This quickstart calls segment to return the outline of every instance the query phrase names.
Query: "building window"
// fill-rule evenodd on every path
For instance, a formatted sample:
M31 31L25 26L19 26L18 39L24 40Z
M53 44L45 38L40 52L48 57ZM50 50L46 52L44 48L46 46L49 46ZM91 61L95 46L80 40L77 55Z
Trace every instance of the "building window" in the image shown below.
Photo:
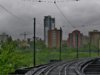
M56 31L53 31L52 34L52 47L56 47Z

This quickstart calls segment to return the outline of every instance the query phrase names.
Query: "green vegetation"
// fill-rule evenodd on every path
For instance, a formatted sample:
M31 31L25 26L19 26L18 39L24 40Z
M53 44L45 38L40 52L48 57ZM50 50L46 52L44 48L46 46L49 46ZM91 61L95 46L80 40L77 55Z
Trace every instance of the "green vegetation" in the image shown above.
M0 50L0 75L6 75L9 73L7 72L14 71L15 68L19 68L17 67L20 66L20 60L19 62L20 58L19 55L16 54L15 50L14 50L16 46L15 42L11 42L7 41L8 42L2 43Z
M6 42L1 45L0 52L0 75L6 75L11 72L14 72L16 69L21 68L28 67L32 67L33 65L33 52L32 45L33 47L32 43L33 44L31 41L31 47L29 48L24 49L20 48L18 48L16 42L12 41L7 41L9 42ZM36 44L36 57L37 57L36 61L37 65L42 64L48 63L51 60L59 60L59 49L50 49L46 48L43 42L41 41L37 41ZM75 59L76 57L76 49L71 48L67 48L67 47L65 44L62 49L62 60L66 60ZM85 48L87 49L83 48L79 49L79 57L82 58L89 57L88 47ZM96 51L92 51L92 56L90 57L97 57L97 53Z

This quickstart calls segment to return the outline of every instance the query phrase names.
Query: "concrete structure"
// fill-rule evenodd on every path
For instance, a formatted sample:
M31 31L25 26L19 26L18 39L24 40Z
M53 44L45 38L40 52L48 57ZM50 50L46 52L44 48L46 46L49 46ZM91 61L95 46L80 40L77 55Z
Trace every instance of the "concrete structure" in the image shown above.
M44 41L46 46L48 47L48 30L51 30L55 28L55 18L53 18L50 16L45 16L44 19Z
M90 40L89 37L90 36L83 36L83 46L84 46L88 45Z
M51 48L59 48L60 46L60 37L62 42L62 30L59 30L55 28L54 30L49 30L48 33L48 47Z
M82 45L83 34L81 33L79 32L81 31L75 30L71 33L70 32L67 42L67 46L72 48L76 48L77 47L77 43L79 48L82 47L83 43ZM78 44L77 42L78 40Z
M96 30L89 32L89 36L91 41L89 42L91 42L91 46L93 46L97 48L98 48L100 37L100 31Z

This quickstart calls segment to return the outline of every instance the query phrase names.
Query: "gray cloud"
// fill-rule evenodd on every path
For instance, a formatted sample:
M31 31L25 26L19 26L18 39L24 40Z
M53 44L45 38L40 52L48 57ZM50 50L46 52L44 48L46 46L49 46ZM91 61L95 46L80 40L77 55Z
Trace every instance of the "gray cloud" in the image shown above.
M33 26L33 17L36 17L37 19L37 35L43 38L43 22L44 16L49 15L56 18L56 27L58 27L59 28L60 26L63 27L64 33L64 39L66 39L69 32L74 31L72 30L78 29L85 34L88 34L88 31L95 29L99 29L100 27L98 26L97 27L93 26L92 25L99 25L100 23L100 9L99 11L100 5L100 1L98 0L81 0L78 2L76 2L72 0L65 1L67 0L61 0L63 1L58 3L57 4L61 10L67 18L71 23L72 25L78 27L76 28L72 28L72 27L66 20L59 11L55 5L56 4L45 2L47 3L42 3L32 2L37 0L0 0L0 4L1 4L10 11L20 18L21 19L18 19L15 17L11 15L1 8L0 9L0 32L6 32L10 33L15 37L20 37L19 33L27 32L32 33ZM89 26L84 28L80 27L83 25L90 25L92 26ZM30 33L31 37L33 36Z

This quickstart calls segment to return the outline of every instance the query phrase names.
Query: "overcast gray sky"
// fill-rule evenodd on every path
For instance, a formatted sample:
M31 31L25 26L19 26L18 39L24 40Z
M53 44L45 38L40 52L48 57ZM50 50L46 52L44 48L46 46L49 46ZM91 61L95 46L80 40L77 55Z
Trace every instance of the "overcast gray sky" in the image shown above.
M87 35L89 30L90 31L96 29L98 29L99 31L100 25L100 0L81 0L77 2L73 0L55 0L58 1L60 2L57 2L57 6L58 6L65 16L65 17L63 16L57 8L55 4L50 2L53 2L54 0L42 0L47 2L39 3L35 1L37 0L0 0L0 4L15 15L15 16L12 15L10 14L5 10L1 7L0 8L0 33L5 32L10 33L14 38L17 37L23 37L20 34L24 32L27 32L29 34L28 37L32 37L32 33L33 25L32 27L33 21L32 17L33 18L36 17L37 21L37 36L41 36L39 37L43 38L43 22L44 16L50 15L56 19L56 27L59 28L61 26L63 29L63 34L64 34L63 38L66 39L67 39L68 32L69 33L76 29L80 30L85 35ZM73 28L71 25L75 26L77 28ZM71 24L68 23L67 20L70 21ZM80 27L84 25L86 26L84 27ZM67 18L67 19L65 18L66 16ZM17 16L17 18L15 17L16 16Z

